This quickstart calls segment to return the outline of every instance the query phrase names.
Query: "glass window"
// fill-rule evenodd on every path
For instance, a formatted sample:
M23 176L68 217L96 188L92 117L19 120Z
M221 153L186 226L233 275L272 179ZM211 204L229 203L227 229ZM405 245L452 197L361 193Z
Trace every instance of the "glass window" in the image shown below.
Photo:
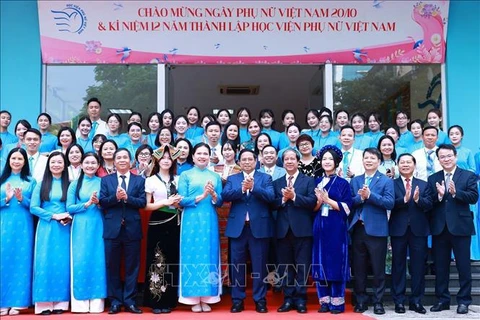
M96 97L102 102L101 117L104 121L109 113L118 113L124 121L123 126L123 132L126 128L126 121L132 111L140 112L143 116L143 127L148 130L146 124L148 115L152 112L157 111L157 65L99 65L95 66L87 65L46 65L46 82L44 96L44 110L52 116L52 125L66 125L76 128L78 118L86 114L86 103L89 98Z
M411 120L418 119L425 120L427 111L433 108L441 108L441 65L436 63L431 65L333 65L334 106L334 110L345 109L350 113L361 112L367 116L369 112L375 111L380 113L383 119L383 128L395 124L395 113L400 110L405 111L409 114Z

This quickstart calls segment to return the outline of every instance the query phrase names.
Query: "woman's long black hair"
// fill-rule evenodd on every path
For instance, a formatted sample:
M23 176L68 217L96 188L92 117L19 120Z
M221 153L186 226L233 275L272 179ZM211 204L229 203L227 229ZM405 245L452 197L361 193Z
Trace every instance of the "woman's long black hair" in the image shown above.
M50 162L53 157L58 156L62 156L64 163L64 169L61 176L62 192L62 196L60 200L61 202L65 202L67 197L69 183L66 156L60 151L54 151L49 155L42 182L40 190L40 198L42 202L50 201L50 194L52 190L53 175L50 169Z
M81 172L77 181L77 185L75 191L75 195L78 200L80 200L80 197L79 193L82 186L84 177L84 173L83 168L82 168ZM93 156L97 161L99 165L100 163L100 159L99 155L94 152L88 152L84 154L83 155L81 161L82 165L83 163L83 161L89 156Z
M7 157L2 175L0 177L0 185L1 185L11 176L12 170L12 169L10 165L10 159L13 154L13 153L17 152L21 153L24 159L24 165L21 170L20 174L20 178L25 181L30 181L29 174L30 176L30 171L28 159L27 154L25 150L21 148L13 148L9 153Z

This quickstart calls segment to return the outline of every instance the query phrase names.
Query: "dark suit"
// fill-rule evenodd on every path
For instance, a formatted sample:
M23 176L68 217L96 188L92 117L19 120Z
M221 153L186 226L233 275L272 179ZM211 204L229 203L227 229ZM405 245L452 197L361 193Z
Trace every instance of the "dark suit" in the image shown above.
M411 184L411 197L406 204L404 200L406 190L402 178L398 178L394 180L395 196L395 206L391 213L389 222L392 250L392 295L395 304L405 304L406 276L406 271L407 249L410 257L411 288L412 292L410 298L410 304L420 304L425 290L425 266L428 252L427 241L429 233L430 235L428 210L430 210L431 205L424 196L427 185L425 181L412 177L410 182ZM420 196L417 204L413 199L414 190L418 185Z
M431 213L430 226L431 232L433 237L432 242L432 247L436 269L436 278L435 293L440 303L450 303L450 294L448 289L451 252L453 250L459 275L460 289L457 295L457 303L460 304L470 305L472 301L471 294L471 287L472 283L471 276L470 251L471 235L475 234L473 219L473 213L470 211L469 204L475 204L478 200L478 192L476 182L476 176L471 172L457 167L452 178L456 188L456 194L454 198L447 190L440 201L436 187L436 182L441 184L445 177L445 173L443 170L431 175L428 179L427 198L434 205Z
M315 187L315 183L314 179L299 172L292 187L295 189L295 201L289 200L282 204L282 189L287 186L287 175L273 182L275 193L275 201L274 206L277 210L276 224L277 254L279 266L277 271L282 280L282 284L284 295L284 301L293 304L301 304L305 305L307 296L307 289L306 285L308 278L309 269L311 264L312 252L313 208L315 207L317 199L314 191Z
M253 299L257 302L265 302L266 284L264 280L267 274L267 264L269 240L274 234L274 222L268 205L274 201L274 192L271 177L267 174L255 171L253 191L242 193L241 184L244 179L244 172L227 177L226 184L222 192L222 200L232 202L226 228L225 235L230 238L231 259L232 267L231 275L232 289L231 295L234 303L245 300L247 251L249 252L252 263L253 279ZM248 211L249 222L245 222Z
M108 295L112 305L119 305L123 304L128 307L136 304L136 290L140 261L140 242L142 238L141 218L138 209L144 208L146 204L145 185L145 179L134 174L130 174L127 189L128 198L126 202L117 200L116 195L118 184L118 177L116 172L102 178L101 183L100 197L99 198L100 204L105 211L104 228L104 233L106 257L107 279L107 287ZM120 277L120 268L122 252L122 246L125 260L125 285L122 291L122 287Z
M363 201L358 193L365 183L365 174L360 175L353 178L350 183L353 200L353 212L349 228L352 232L353 272L355 279L354 289L356 300L358 304L366 304L368 299L366 292L366 287L368 260L370 258L374 277L373 282L373 303L381 303L385 288L385 265L387 245L388 229L388 225L387 210L391 210L394 205L394 188L392 180L377 171L372 178L369 187L371 192L369 198Z

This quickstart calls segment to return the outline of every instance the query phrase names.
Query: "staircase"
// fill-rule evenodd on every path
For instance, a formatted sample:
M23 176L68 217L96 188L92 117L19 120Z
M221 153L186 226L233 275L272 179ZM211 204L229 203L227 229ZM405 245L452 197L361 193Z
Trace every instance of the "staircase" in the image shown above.
M471 262L472 281L472 305L480 305L480 261ZM435 296L435 275L426 274L425 279L425 294L422 303L427 306L435 304L437 300ZM456 295L459 289L459 279L455 262L452 262L450 268L450 279L449 288L451 296L451 304L456 306ZM386 275L386 287L384 297L384 303L393 303L391 295L391 275ZM410 288L411 284L411 279L410 275L407 275L406 295L407 299L411 292ZM371 287L373 276L368 276L368 283L367 291L371 296L372 292ZM352 276L352 281L346 286L353 290L353 283L354 279ZM352 295L352 303L354 303L354 295Z

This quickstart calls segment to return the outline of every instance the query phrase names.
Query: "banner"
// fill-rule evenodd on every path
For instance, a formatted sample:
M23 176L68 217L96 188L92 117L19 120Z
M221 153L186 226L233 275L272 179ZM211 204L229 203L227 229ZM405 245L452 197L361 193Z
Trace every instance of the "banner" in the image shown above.
M345 64L405 64L444 63L449 1L395 1L391 0L343 1L80 1L48 1L38 0L42 55L43 62L47 64L121 64L169 63L174 64L320 64L324 63Z

